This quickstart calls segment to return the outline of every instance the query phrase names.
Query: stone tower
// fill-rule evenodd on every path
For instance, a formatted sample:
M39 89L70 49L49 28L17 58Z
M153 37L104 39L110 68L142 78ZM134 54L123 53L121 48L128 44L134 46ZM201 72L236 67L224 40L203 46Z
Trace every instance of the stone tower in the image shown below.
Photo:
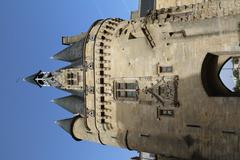
M52 57L57 60L68 61L70 65L52 72L45 72L41 71L24 79L39 86L52 86L72 94L69 96L52 101L61 106L73 114L73 118L58 121L58 124L76 140L85 140L107 145L111 145L153 154L154 159L174 159L213 160L240 160L240 101L238 89L232 90L226 87L219 75L223 66L230 60L240 58L240 0L202 0L198 1L182 0L176 0L166 1L160 0L151 2L149 10L140 5L139 11L133 12L132 20L124 20L116 18L95 21L87 32L73 37L62 37L62 43L68 47ZM150 2L142 0L141 4Z

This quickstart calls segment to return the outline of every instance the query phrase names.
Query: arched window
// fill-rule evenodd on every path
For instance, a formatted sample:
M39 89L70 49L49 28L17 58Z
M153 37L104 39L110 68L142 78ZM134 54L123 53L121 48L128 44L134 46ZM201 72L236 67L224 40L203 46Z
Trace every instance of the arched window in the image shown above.
M227 60L221 69L219 75L220 78L225 87L229 89L232 92L240 92L240 61L240 57L232 57Z
M238 66L239 57L235 55L239 55L239 53L225 52L221 52L219 53L208 53L205 58L202 65L201 77L203 86L205 90L209 96L216 96L223 97L240 96L240 91L239 93L240 87L239 72L240 70Z

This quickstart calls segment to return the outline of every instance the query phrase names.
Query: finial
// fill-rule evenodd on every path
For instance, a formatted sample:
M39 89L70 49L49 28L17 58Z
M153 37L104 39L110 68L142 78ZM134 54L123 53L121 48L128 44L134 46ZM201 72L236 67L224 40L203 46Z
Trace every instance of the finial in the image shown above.
M37 76L41 73L41 69L40 71L27 77L23 78L23 81L25 81L38 86L41 87L43 87L39 85L36 80Z

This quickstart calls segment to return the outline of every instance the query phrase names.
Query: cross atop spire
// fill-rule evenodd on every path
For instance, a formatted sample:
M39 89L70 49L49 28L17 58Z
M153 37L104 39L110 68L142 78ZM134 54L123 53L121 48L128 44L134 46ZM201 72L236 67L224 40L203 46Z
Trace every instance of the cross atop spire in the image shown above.
M40 88L44 86L44 87L47 86L60 87L61 84L57 81L57 77L55 72L44 72L40 70L40 71L36 73L25 78L24 77L24 81L26 81L32 84L39 86Z

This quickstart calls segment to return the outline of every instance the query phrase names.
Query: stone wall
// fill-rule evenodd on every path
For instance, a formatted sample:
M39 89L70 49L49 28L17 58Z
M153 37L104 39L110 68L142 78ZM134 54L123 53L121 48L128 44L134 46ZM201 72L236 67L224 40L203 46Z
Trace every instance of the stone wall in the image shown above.
M204 1L208 1L206 0L156 0L156 9L165 8L171 7L173 6L177 6L186 5L200 3Z

